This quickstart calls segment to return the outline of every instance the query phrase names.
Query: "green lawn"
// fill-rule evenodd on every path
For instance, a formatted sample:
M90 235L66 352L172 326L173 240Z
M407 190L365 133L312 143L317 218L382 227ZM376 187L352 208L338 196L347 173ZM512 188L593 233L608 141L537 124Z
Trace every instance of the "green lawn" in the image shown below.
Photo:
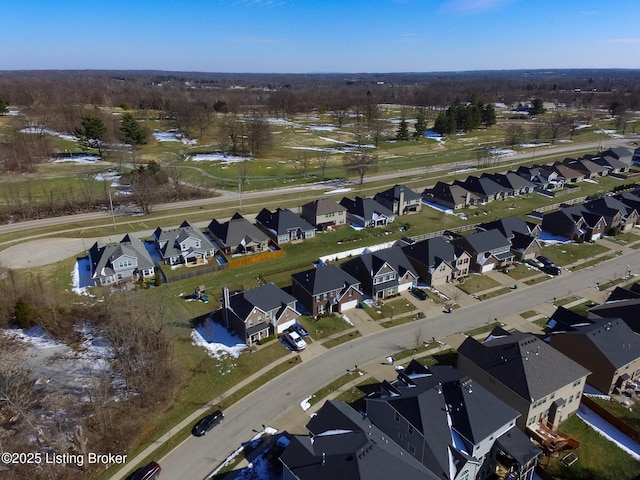
M558 480L632 480L637 478L640 473L640 463L623 451L616 445L602 437L575 415L560 425L560 430L570 435L580 441L580 447L573 452L578 456L578 461L569 467L565 467L559 460L563 457L552 458L548 466L543 468Z
M401 297L399 298L386 301L379 307L365 307L365 310L370 317L374 320L381 320L387 318L392 320L396 318L396 316L407 313L416 311L415 305Z
M542 249L542 255L546 256L556 263L559 266L565 266L573 264L582 260L591 258L597 255L604 254L610 250L606 247L597 243L578 243L576 244L558 244L546 246Z
M457 284L456 286L468 294L473 294L493 288L500 287L501 284L489 277L485 275L477 275L473 274L466 278L461 284Z
M523 263L514 263L509 267L508 271L508 275L514 279L520 281L541 273L536 269L530 267Z
M595 402L609 412L626 423L640 433L640 408L628 408L623 406L617 402L595 397L589 397Z

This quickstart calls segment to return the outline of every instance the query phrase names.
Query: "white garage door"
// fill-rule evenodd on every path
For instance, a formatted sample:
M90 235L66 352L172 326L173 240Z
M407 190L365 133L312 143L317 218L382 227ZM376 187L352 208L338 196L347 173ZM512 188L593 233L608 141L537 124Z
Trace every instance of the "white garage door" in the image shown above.
M358 301L356 300L351 300L353 301L346 302L341 305L341 311L345 311L351 309L356 308Z
M412 289L412 283L408 283L404 284L398 285L398 292L408 291L411 287Z
M276 328L276 332L279 334L280 334L286 330L288 328L295 323L296 323L295 319L294 319L287 322L279 324Z

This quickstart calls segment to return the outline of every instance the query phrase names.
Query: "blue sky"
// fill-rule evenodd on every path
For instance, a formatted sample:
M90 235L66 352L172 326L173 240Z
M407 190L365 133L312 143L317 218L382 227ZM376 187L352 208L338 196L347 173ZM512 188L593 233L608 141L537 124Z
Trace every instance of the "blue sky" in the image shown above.
M476 70L558 68L640 68L640 0L353 0L30 0L10 0L4 6L0 37L0 70L35 69L145 69L216 72L301 73L331 72L417 72Z

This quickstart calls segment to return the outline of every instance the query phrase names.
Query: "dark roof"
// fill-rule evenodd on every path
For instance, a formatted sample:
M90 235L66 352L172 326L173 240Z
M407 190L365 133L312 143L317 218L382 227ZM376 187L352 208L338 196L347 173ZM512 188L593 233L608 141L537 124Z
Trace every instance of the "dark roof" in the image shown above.
M378 197L382 198L390 202L399 201L400 197L400 192L403 191L405 201L420 200L421 196L409 188L404 185L396 185L389 189L375 194L374 199L378 201Z
M343 263L341 268L357 278L361 280L366 277L372 278L386 263L402 277L408 271L417 278L419 276L400 247L392 247L386 249L370 252L366 250L359 256Z
M290 443L283 452L280 458L283 464L301 480L381 480L394 478L435 480L439 478L404 450L371 422L343 402L327 401L307 425L310 435L297 435L292 437Z
M576 326L593 323L593 320L591 320L562 306L556 308L556 311L551 316L546 325L547 330L551 333L572 331L575 330Z
M382 216L389 218L395 217L395 214L390 210L372 198L367 198L357 197L353 200L345 197L340 201L340 205L346 208L349 213L362 218L365 220L370 220Z
M423 197L432 198L436 201L439 200L456 205L465 204L467 203L467 196L470 199L479 199L479 196L475 193L468 190L460 185L450 185L439 180L434 187L423 190Z
M531 235L532 231L529 225L525 220L518 216L511 216L507 217L501 218L494 221L480 224L477 228L483 230L498 229L505 237L509 239L513 237L515 232L518 232L527 235Z
M197 228L185 219L179 227L175 228L167 228L157 227L153 235L160 244L165 243L159 250L163 258L178 256L183 254L178 244L191 237L200 240L201 244L201 250L209 250L215 248L212 242Z
M502 330L499 336L491 334L490 339L483 343L479 342L472 337L467 337L458 350L459 355L462 355L492 376L528 402L534 401L544 397L573 382L589 374L589 371L550 346L532 334L520 332L506 332Z
M625 217L636 209L635 208L612 196L607 196L592 200L584 204L584 208L592 212L597 213L602 215L613 216L620 212Z
M221 224L214 218L207 228L213 235L227 246L234 246L244 244L248 244L252 242L266 242L268 238L265 233L252 224L240 214L236 212L230 220Z
M482 177L470 176L463 181L456 180L453 184L460 185L467 190L487 196L509 191L513 190L509 187L505 187L497 183L493 180L485 176Z
M282 235L287 234L290 230L300 229L303 231L310 231L315 230L315 227L311 225L305 220L290 210L277 208L276 211L272 212L265 208L263 208L256 217L256 221L263 225L268 229L272 231L277 235Z
M293 280L312 295L343 289L348 285L353 285L357 286L360 282L351 275L332 264L328 264L291 275Z
M93 278L112 275L116 272L113 268L113 262L123 256L133 257L137 259L137 266L139 270L148 269L154 267L154 263L149 253L139 239L128 234L118 243L112 243L104 244L100 242L96 242L90 249L90 258L92 262L92 270Z
M640 298L633 298L631 299L607 302L604 304L594 307L589 310L589 318L599 317L600 318L621 318L635 333L640 333L640 317L638 313L640 310Z
M573 178L577 178L584 177L584 173L576 170L565 165L561 164L554 164L551 168L557 172L561 176L568 180Z
M620 319L604 319L593 323L575 327L574 331L558 334L559 335L579 335L592 344L611 364L616 369L620 368L639 358L640 358L640 339L628 326L625 322ZM556 336L552 336L551 341L552 346Z
M499 447L510 455L521 465L526 465L529 461L538 456L543 452L540 449L532 443L530 439L523 432L516 428L512 428L497 439L496 442Z
M488 439L513 422L519 417L519 413L465 375L449 366L436 366L426 367L413 359L405 370L399 370L397 379L392 383L384 382L379 392L366 398L367 410L372 402L385 402L425 436L427 450L424 463L435 472L449 472L449 452L455 451L468 459L473 456L473 447Z
M479 232L452 240L455 245L467 245L476 253L486 252L501 247L510 246L509 240L497 229L490 230Z
M605 168L616 169L621 169L626 168L630 165L612 156L608 155L601 156L595 157L591 160Z
M267 283L258 287L231 295L229 299L231 309L242 319L248 318L247 317L254 307L256 307L263 311L271 311L285 305L292 303L295 305L296 299L279 288L272 283Z
M590 174L597 174L607 169L601 165L598 164L590 160L582 158L584 159L565 159L563 162L564 165L577 171L584 172Z
M435 267L443 261L451 263L456 259L456 248L442 237L434 237L402 247L402 249L406 256L414 259L423 264L431 267Z
M507 189L518 190L524 188L528 188L532 189L536 186L534 183L517 174L517 172L509 171L503 174L499 173L493 174L487 173L483 173L481 177L485 177L489 178L503 187Z
M625 289L621 287L616 286L612 292L608 295L607 302L611 302L621 300L633 299L640 298L640 284L636 284L632 285L630 289Z
M629 149L622 147L614 147L616 148L611 148L601 153L601 156L605 156L609 155L619 160L628 165L631 165L633 157L633 152Z

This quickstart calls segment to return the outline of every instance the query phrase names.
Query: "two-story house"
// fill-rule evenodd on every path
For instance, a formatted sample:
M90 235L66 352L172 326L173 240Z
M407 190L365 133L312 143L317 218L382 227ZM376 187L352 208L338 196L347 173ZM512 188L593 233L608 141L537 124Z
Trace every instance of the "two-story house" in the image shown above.
M481 196L468 190L462 186L457 184L452 185L439 181L431 188L427 188L422 193L422 197L428 202L434 203L454 210L479 204L482 200Z
M519 413L480 384L450 366L439 365L426 367L413 359L405 370L398 370L398 378L394 382L383 381L379 391L366 397L366 413L368 418L390 438L442 479L451 480L471 480L493 478L531 479L541 450L532 443L516 425Z
M556 211L544 214L541 226L542 230L549 233L576 241L594 241L601 237L606 231L607 224L603 216L585 209L582 205L571 205L573 206L563 207Z
M521 414L516 424L526 433L527 429L536 431L538 424L556 431L559 424L577 411L589 371L580 365L532 334L516 331L510 333L497 326L483 343L471 337L467 337L458 350L457 368L490 391Z
M292 293L311 316L316 317L325 313L336 312L340 313L356 307L362 299L362 293L360 289L360 282L343 270L332 264L328 264L297 273L292 275Z
M396 185L393 187L381 192L376 193L374 196L374 200L381 204L391 211L395 214L400 216L409 213L421 211L422 196L404 185Z
M538 239L538 235L541 230L540 226L527 222L519 216L509 216L494 221L481 224L477 228L478 231L486 231L496 229L502 233L511 243L511 250L517 260L525 260L537 257L540 254L542 247Z
M471 256L471 269L481 273L486 272L498 267L510 264L514 260L514 255L511 251L511 244L507 238L497 229L482 231L469 235L456 238L451 241L455 246L466 251Z
M417 286L418 280L418 275L411 263L400 247L393 247L373 252L366 252L355 258L350 259L341 265L342 269L354 277L361 283L363 292L375 299L383 299L394 296L413 287Z
M607 196L592 200L584 204L584 209L602 216L607 224L607 234L612 235L620 233L625 233L631 231L638 222L639 216L638 211L634 208L627 205L623 202L612 196Z
M159 226L153 233L153 238L155 245L166 265L176 265L183 264L187 266L192 266L207 263L209 258L215 255L216 249L214 245L202 232L186 220L178 228L166 229Z
M347 221L347 209L338 203L331 199L323 198L302 205L301 210L301 216L308 222L322 231L335 228L346 225Z
M625 391L628 384L640 381L640 337L624 322L620 319L602 319L593 323L586 321L573 325L571 329L561 333L556 330L555 334L550 336L550 345L592 372L587 379L588 383L605 394L620 394Z
M127 234L119 243L108 243L96 242L88 251L91 277L95 286L111 285L123 281L152 278L155 274L155 268L152 258L142 242L137 238Z
M296 309L297 303L296 299L279 288L272 283L267 283L255 288L231 294L227 287L223 287L222 304L218 317L226 328L232 330L250 346L261 339L275 334L279 334L298 321L300 315Z
M277 208L273 213L264 207L256 217L257 226L263 229L271 238L279 244L299 241L315 237L316 228L290 210Z
M459 278L469 275L470 255L461 248L457 248L442 237L435 237L421 241L412 243L402 247L403 251L408 258L421 279L429 286L434 287L447 283Z

